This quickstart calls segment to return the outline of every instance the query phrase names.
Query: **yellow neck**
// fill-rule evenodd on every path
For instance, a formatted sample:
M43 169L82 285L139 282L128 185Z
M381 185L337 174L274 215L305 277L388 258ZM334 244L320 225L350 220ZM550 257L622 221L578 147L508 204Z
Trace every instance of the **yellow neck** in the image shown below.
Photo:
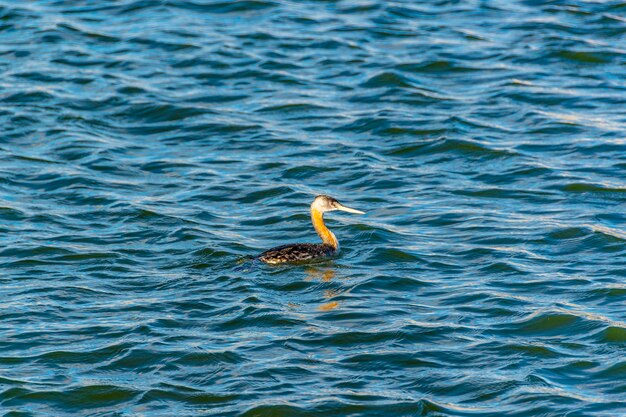
M332 232L325 226L323 219L323 214L316 209L312 208L311 210L311 214L313 225L317 233L325 244L329 245L336 249L338 248L338 242L336 238Z

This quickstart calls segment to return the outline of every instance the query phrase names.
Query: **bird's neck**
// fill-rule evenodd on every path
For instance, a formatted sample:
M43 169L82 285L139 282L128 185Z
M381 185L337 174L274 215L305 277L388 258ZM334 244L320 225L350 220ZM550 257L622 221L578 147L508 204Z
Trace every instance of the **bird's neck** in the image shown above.
M329 245L336 249L338 248L338 242L335 236L325 225L323 218L323 213L313 207L311 210L312 223L317 233L325 244Z

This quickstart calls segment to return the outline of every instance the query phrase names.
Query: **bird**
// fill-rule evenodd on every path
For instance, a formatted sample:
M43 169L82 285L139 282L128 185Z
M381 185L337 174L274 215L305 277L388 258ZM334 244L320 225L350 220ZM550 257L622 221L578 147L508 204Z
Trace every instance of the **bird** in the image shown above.
M336 199L326 195L318 195L311 204L310 209L313 226L323 243L300 243L281 245L265 251L258 255L257 259L267 264L278 264L291 262L308 261L329 257L335 255L339 250L339 242L333 233L328 229L324 223L323 216L325 212L338 210L358 214L365 214L364 212L342 205Z

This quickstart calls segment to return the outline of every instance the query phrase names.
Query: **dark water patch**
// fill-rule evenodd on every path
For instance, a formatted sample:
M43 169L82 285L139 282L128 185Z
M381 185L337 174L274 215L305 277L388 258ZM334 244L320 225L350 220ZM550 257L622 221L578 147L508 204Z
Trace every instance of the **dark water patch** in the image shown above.
M626 343L626 328L624 327L611 326L600 332L597 336L599 340L600 338L600 342L607 343L615 343L622 344Z
M11 94L2 98L2 101L8 103L18 104L39 103L48 101L54 98L54 95L46 92L38 91L29 91L27 92L22 92Z
M157 123L184 120L185 119L205 114L205 111L199 108L178 106L167 104L160 104L143 103L131 105L122 113L118 113L113 116L126 121L150 123Z
M294 406L286 405L260 405L249 409L241 415L244 417L269 417L274 416L287 415L297 417L310 417L316 414L312 412L308 411L305 409Z
M597 373L599 377L608 379L617 378L618 380L626 376L626 362L620 361L621 362L614 363L606 367ZM619 384L622 386L625 384Z
M112 43L116 43L121 41L120 38L102 33L99 33L87 30L83 27L77 27L67 23L60 23L56 25L56 28L62 32L66 32L84 36L89 39L95 40L99 42Z
M521 276L531 274L527 271L525 271L516 266L506 262L497 262L485 266L479 269L480 272L498 275L506 275Z
M117 257L117 254L107 253L82 253L78 254L74 254L58 256L52 259L60 261L79 261L77 262L86 261L90 261L98 259L113 259Z
M540 337L561 334L569 334L570 336L588 332L598 327L600 325L573 314L548 312L536 313L525 319L504 327L499 331L510 332L518 332L522 334Z
M317 175L329 175L327 174L338 170L338 168L331 168L319 166L307 166L300 166L288 169L284 171L283 177L287 178L298 179L306 179L311 178Z
M400 71L414 73L442 73L447 74L459 72L466 72L477 71L480 69L462 66L455 62L449 61L433 61L431 62L407 63L396 65L395 68Z
M201 96L196 98L192 98L189 102L204 103L222 103L239 101L244 99L248 97L246 95L230 94L220 94L222 95L217 95Z
M146 373L151 371L157 365L166 361L169 358L163 353L153 351L144 349L129 349L121 354L116 358L111 360L104 365L97 368L98 371L117 371L126 369L133 370L137 372Z
M65 351L57 351L51 352L41 355L36 358L36 362L55 364L63 364L67 365L72 364L96 364L103 361L108 361L116 357L125 353L130 348L130 344L121 344L119 345L113 345L92 351L83 352Z
M5 221L20 221L26 219L27 217L25 213L17 209L10 207L0 207L0 218Z
M265 417L287 415L297 417L310 417L318 415L353 415L358 416L373 413L374 415L385 414L422 416L429 415L452 415L463 416L480 415L470 408L455 406L453 410L425 399L420 399L416 401L399 401L383 397L369 396L363 398L359 396L345 396L347 401L327 401L312 408L302 408L294 406L278 404L274 405L260 405L249 409L241 416L250 417L254 416ZM370 399L371 405L360 405L365 399Z
M354 367L360 370L368 369L380 371L393 368L402 370L416 368L438 368L443 365L428 361L422 360L414 354L409 353L387 352L381 353L356 355L343 360L342 364L347 367Z
M271 70L297 70L302 69L302 67L292 62L280 61L268 60L270 61L266 61L260 65L261 68Z
M586 292L583 296L585 300L593 300L606 302L611 303L618 303L626 299L626 288L606 286L606 287L592 289Z
M140 403L153 402L160 403L170 401L174 401L192 405L209 405L229 403L238 400L241 396L234 394L204 393L202 392L179 392L168 390L156 389L152 389L142 395Z
M556 57L576 62L588 64L605 64L609 63L624 54L619 54L604 52L582 51L576 51L566 50L564 51L560 51L555 54Z
M290 113L317 112L325 109L324 107L307 103L290 103L288 104L265 107L258 110L260 112Z
M87 409L95 407L106 407L124 403L136 397L139 393L135 390L109 385L93 385L72 389L65 392L55 391L33 391L23 390L11 392L3 403L8 406L23 405L31 403L39 403L75 411Z
M502 344L498 343L491 343L481 346L484 348L493 351L495 354L502 355L523 356L532 359L540 359L559 358L563 357L563 352L561 351L549 348L540 344L526 343L506 343Z
M0 252L0 256L5 257L9 256L14 257L42 256L51 255L58 255L73 254L73 251L63 248L59 247L41 246L36 247L28 247L24 248L16 247L7 248L1 251Z
M249 69L244 69L228 72L221 71L217 72L204 72L197 74L192 74L191 76L203 82L208 82L211 86L216 84L220 85L227 81L231 82L235 81L239 81L242 83L251 83L251 80L261 80L265 82L270 82L282 85L292 86L293 87L304 84L303 81L286 74L282 72L278 73L271 71L265 71Z
M26 72L22 73L13 74L13 77L25 79L38 82L49 83L55 83L72 82L80 85L84 85L93 82L93 79L76 77L78 78L70 78L60 77L45 73L39 72Z
M222 363L235 364L244 362L245 358L233 352L198 352L194 353L190 353L183 356L176 360L175 363L185 366L195 366L202 367L209 363Z
M431 141L426 141L419 144L408 146L402 146L401 148L390 150L387 154L391 156L408 157L413 157L417 155L448 154L448 153L471 156L493 158L499 158L516 156L516 153L509 150L491 148L478 142L450 139L444 137Z
M549 239L560 240L564 240L577 239L583 237L588 236L589 231L584 228L578 227L574 228L559 229L552 232L548 235Z
M420 137L425 136L433 136L440 137L445 135L447 131L446 129L416 129L397 127L390 127L385 129L381 129L378 133L382 135L387 135L394 136L398 135L401 136L403 135ZM421 145L414 145L418 147Z
M215 1L199 3L198 2L180 1L171 1L170 4L175 7L180 8L189 9L196 12L220 14L241 13L247 14L253 12L262 11L276 7L278 4L273 2L248 0L238 0L233 2L225 2Z
M620 197L620 195L626 194L626 188L605 186L596 184L580 183L571 183L560 187L564 192L577 193L612 193L617 194L616 197Z
M253 125L229 123L198 123L185 129L189 132L199 132L204 135L207 134L228 134L247 133L247 131L256 131L262 128L258 125ZM202 141L206 141L205 137L195 139L188 134L178 137L171 137L164 140L167 142L179 143L193 140ZM224 161L213 161L213 164L224 163L229 163Z
M98 67L109 66L111 62L104 60L97 60L86 57L82 57L80 58L76 58L72 59L66 58L60 58L52 60L53 63L58 64L64 65L72 67L82 68L89 67Z
M262 312L254 312L253 309L244 309L243 313L236 317L217 324L213 327L217 331L232 331L247 328L260 329L265 328L269 329L276 328L291 328L296 327L302 324L299 320L284 317L276 311L276 313Z
M222 70L229 69L231 66L225 63L215 60L209 60L199 57L192 57L194 58L180 60L170 66L173 68L182 68L180 69L197 67L206 68L211 68L217 70ZM209 99L209 97L206 98Z
M158 7L162 4L158 1L152 0L138 0L136 1L131 1L126 4L123 4L115 6L116 10L115 11L116 14L121 14L137 12L145 10L149 10L149 9Z
M413 263L423 261L420 257L416 255L400 249L390 248L386 248L384 249L377 250L372 253L367 257L377 262L383 261L390 263Z
M156 48L161 49L168 52L175 52L183 50L188 50L201 49L201 47L199 46L187 43L180 43L157 41L153 39L137 37L138 38L132 38L129 42L137 43L145 46L149 48Z
M408 79L397 74L392 72L383 72L372 77L362 84L361 83L361 87L368 88L376 88L383 87L387 88L392 87L411 87L412 83Z
M141 166L140 169L143 171L147 171L153 173L164 173L178 170L183 169L185 170L196 167L198 166L181 162L159 161L153 161L148 163Z
M387 276L383 275L383 276L376 277L358 283L351 289L351 293L357 294L360 293L365 293L365 294L378 291L384 292L389 291L404 292L415 291L419 291L421 287L432 285L432 283L424 282L418 279L409 277L401 277Z
M17 261L11 262L7 262L3 264L0 264L0 267L5 268L9 270L12 268L23 268L32 267L43 266L50 265L48 266L57 265L63 265L66 263L57 261L47 261L35 259L22 259ZM34 270L38 273L41 271Z
M114 109L125 102L118 97L110 96L109 97L101 98L79 100L75 100L68 104L68 108L76 110L93 111Z
M602 247L606 253L620 252L626 250L626 236L619 231L601 227L577 227L553 230L544 241L548 244L556 244L561 246L556 249L565 253L572 253L583 252L595 247Z

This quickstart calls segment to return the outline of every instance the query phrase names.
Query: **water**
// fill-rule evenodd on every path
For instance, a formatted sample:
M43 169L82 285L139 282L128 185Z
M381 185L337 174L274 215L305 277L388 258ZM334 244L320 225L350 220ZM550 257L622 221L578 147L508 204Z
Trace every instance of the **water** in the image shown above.
M626 3L622 1L322 1L24 1L0 1L1 138L0 143L0 408L4 416L515 416L626 416L626 115ZM242 265L240 260L282 243L316 241L307 206L321 192L368 214L331 213L326 219L343 246L338 259L307 265L273 267Z

